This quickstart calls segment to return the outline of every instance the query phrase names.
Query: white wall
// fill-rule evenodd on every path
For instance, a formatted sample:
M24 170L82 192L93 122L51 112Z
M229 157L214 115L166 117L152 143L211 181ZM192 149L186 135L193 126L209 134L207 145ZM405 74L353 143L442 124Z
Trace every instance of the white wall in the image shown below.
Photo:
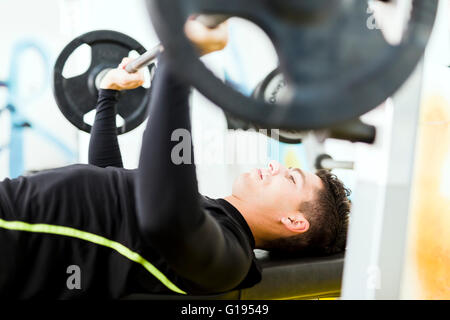
M21 0L17 1L0 1L0 26L2 31L0 47L0 58L2 62L0 69L0 79L5 80L8 76L13 46L24 39L30 39L37 42L46 47L52 62L65 41L59 31L59 16L58 1L54 0L41 2ZM23 68L20 73L21 83L21 92L25 96L33 96L42 84L46 82L47 88L41 96L24 105L19 106L28 116L57 136L72 149L76 149L76 141L77 131L72 127L66 124L55 103L49 85L48 79L44 80L43 68L38 55L31 51L24 56L20 63ZM25 164L27 169L39 169L67 164L66 160L56 149L34 134L27 132L25 140L26 154ZM9 139L9 115L5 111L0 117L0 145L7 144ZM8 152L0 152L0 177L8 176ZM3 87L0 91L0 108L4 107L7 92Z

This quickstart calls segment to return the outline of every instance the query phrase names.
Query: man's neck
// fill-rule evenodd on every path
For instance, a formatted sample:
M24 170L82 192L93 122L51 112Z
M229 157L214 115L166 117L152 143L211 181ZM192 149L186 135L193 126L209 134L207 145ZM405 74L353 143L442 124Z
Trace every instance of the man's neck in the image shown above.
M231 195L232 196L225 197L224 199L236 208L241 214L247 223L253 235L255 242L255 248L261 248L265 238L265 231L264 225L265 221L262 221L261 217L257 218L257 213L253 212L253 208L252 208L244 201L235 196Z

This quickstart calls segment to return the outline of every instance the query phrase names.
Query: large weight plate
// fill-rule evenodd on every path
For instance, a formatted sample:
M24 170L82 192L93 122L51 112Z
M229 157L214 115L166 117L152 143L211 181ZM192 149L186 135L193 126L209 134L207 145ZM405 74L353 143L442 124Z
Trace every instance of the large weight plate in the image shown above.
M262 100L276 106L276 105L283 104L289 93L286 81L278 68L269 73L269 74L255 89L252 96L256 99ZM272 129L269 133L271 137L285 143L292 144L300 144L305 137L307 133L295 130Z
M286 97L288 91L286 83L278 68L271 72L257 85L252 94L255 99L259 99L274 105L275 108L277 104L282 103ZM306 136L308 132L306 131L288 130L269 128L263 128L257 124L234 117L227 113L226 114L229 129L240 129L247 130L251 129L256 130L278 141L289 144L299 144Z
M144 47L131 37L118 32L106 30L99 30L84 34L71 41L62 51L56 61L53 76L53 90L56 101L61 111L68 120L79 129L89 133L92 127L84 121L84 116L96 107L98 91L95 85L95 79L100 72L109 68L116 68L123 58L128 56L133 49L141 55L146 51ZM133 130L145 120L147 113L147 108L150 97L147 89L140 87L136 89L121 92L121 97L117 105L117 112L124 120L124 124L117 128L119 135ZM88 69L84 74L71 78L64 78L62 74L66 63L72 53L83 44L91 46L91 63ZM152 75L154 65L150 65L149 70Z
M433 26L438 4L438 0L412 0L411 14L400 42L395 45L387 43L380 30L368 28L368 2L360 0L198 0L146 0L151 20L175 68L184 79L191 83L208 98L234 116L270 128L305 130L325 128L354 119L381 104L385 99L394 94L410 75L422 57ZM292 90L284 105L274 106L269 103L246 97L230 87L223 84L198 58L194 49L183 33L184 23L189 16L197 13L222 14L246 18L260 26L272 40L279 57L281 71Z

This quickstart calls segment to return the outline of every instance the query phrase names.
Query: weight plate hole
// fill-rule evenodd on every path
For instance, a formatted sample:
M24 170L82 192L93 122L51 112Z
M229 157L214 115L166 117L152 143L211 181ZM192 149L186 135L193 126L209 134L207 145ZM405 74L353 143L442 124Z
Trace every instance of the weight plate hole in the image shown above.
M135 59L139 57L141 55L135 50L131 50L128 55L129 58Z
M148 68L143 68L144 76L144 82L143 87L147 89L150 88L151 82L152 76L151 78L150 72ZM128 57L135 59L141 55L135 50L131 50L133 51L130 51Z
M232 82L236 85L237 90L249 94L263 78L278 66L278 56L272 41L267 34L261 27L249 20L241 18L231 18L228 25L230 41L224 51L226 60L225 64L227 75ZM246 33L239 30L248 30ZM245 51L240 49L245 47Z
M95 117L96 113L96 110L94 109L87 113L83 116L83 121L87 124L91 126L94 124ZM117 115L116 118L116 125L117 127L121 127L125 124L125 120L119 115Z
M68 58L64 66L62 74L64 78L69 79L83 74L89 69L91 62L91 48L88 44L83 44L76 49Z
M143 70L144 74L144 84L142 86L147 89L150 88L152 77L150 74L150 72L148 68L146 68Z
M379 29L388 43L394 46L398 45L402 42L405 31L410 20L413 6L413 0L408 0L404 1L389 2L373 1L369 1L369 4L367 13L371 15L366 25L371 29Z
M125 123L125 121L120 115L116 115L116 126L118 127L122 127Z

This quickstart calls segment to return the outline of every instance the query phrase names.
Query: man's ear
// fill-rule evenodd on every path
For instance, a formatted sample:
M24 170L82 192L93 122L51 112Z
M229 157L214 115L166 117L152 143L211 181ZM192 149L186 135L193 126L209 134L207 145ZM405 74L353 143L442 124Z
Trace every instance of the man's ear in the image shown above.
M295 214L286 216L281 219L281 223L290 231L294 233L303 233L307 231L308 231L309 227L310 227L309 222L304 216L304 215L298 212Z

